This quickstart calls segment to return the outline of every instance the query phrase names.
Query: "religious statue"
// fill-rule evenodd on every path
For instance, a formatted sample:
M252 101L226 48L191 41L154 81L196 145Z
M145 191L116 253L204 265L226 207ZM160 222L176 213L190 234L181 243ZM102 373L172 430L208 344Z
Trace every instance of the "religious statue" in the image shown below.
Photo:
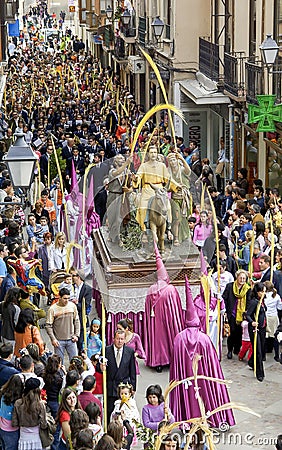
M172 192L171 197L172 221L172 232L174 239L174 245L179 246L181 242L188 238L189 234L188 218L191 213L190 200L191 196L189 190L190 185L189 178L191 174L191 170L188 164L182 156L178 153L170 153L168 156L168 170L172 180L181 187L176 192Z
M178 187L174 182L171 182L168 171L165 164L159 161L158 160L158 156L157 147L151 146L148 152L148 161L140 165L136 175L133 175L133 187L137 188L142 187L141 193L137 207L136 219L143 231L146 231L146 218L149 201L155 194L155 188L162 188L166 185L170 190L177 191ZM168 202L168 221L171 222L171 209Z
M123 155L119 154L114 157L113 166L109 172L108 194L107 201L107 214L109 230L109 241L121 245L120 236L121 226L126 222L130 212L129 200L127 195L131 187L125 186L125 182L131 178L126 176L130 173L128 167L132 161L132 157L125 159Z

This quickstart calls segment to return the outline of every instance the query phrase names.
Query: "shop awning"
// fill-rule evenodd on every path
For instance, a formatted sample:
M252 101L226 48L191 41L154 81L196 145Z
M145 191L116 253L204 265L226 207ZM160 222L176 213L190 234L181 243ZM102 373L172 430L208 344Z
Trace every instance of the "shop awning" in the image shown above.
M103 35L105 34L105 30L107 27L107 25L103 25L103 26L98 27L97 34L99 36Z
M220 104L226 104L230 103L229 97L220 92L216 89L212 90L213 89L208 89L201 83L196 79L189 79L187 80L179 81L180 90L197 105Z

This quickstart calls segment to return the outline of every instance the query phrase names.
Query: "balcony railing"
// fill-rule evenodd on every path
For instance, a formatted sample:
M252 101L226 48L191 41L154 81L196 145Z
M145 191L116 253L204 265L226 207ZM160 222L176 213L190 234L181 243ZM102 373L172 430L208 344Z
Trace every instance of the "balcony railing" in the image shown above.
M219 46L208 41L202 38L199 38L199 68L201 72L209 78L215 81L219 81Z
M252 103L257 103L256 96L264 93L264 72L263 67L259 65L254 63L247 62L245 63L246 75L246 84L247 102Z
M226 53L224 55L224 90L236 97L243 97L245 94L245 72L244 59L241 53L233 55Z
M139 15L138 33L138 38L140 45L145 46L146 40L147 22L147 21L146 17L140 17Z

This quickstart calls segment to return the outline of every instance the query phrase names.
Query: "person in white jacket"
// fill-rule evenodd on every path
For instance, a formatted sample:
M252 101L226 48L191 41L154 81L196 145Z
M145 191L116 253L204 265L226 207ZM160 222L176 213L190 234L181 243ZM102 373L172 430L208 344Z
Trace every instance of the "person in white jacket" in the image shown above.
M58 232L55 238L55 241L52 253L51 252L50 265L51 271L64 270L68 270L72 266L73 262L73 255L72 248L69 253L68 248L69 244L66 241L66 237L64 232Z

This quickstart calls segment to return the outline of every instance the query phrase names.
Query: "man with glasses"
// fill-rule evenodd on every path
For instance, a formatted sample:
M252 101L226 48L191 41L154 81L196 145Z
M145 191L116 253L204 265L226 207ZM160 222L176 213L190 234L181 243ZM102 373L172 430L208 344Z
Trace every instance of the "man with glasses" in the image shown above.
M51 342L54 348L54 353L61 357L63 364L64 358L64 352L66 351L70 360L78 354L77 349L77 344L80 334L80 322L78 312L75 303L69 301L70 295L69 290L63 287L59 292L59 300L49 308L46 321L46 330L51 340Z

